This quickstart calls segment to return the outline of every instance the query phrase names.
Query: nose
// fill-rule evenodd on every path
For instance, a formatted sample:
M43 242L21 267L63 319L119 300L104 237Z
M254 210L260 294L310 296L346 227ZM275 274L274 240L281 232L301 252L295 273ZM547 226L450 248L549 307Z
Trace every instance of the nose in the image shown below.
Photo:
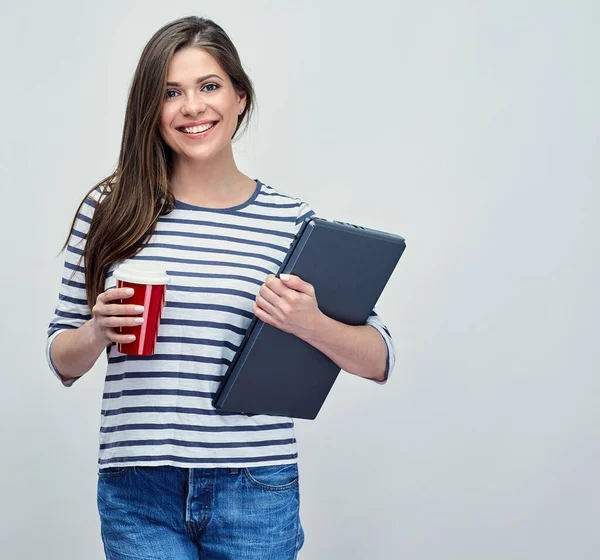
M181 109L182 114L187 115L194 115L200 112L204 112L206 109L206 104L200 96L189 95L186 99L184 103L182 104Z

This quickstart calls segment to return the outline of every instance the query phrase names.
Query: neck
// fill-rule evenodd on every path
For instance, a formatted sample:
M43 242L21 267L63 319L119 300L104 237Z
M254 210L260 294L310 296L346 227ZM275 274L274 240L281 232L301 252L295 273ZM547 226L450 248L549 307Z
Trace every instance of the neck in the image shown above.
M241 180L248 178L239 171L234 160L230 143L226 148L207 161L196 160L174 153L173 170L169 181L171 190L176 198L185 200L198 198L205 199L218 199L232 193L239 187Z

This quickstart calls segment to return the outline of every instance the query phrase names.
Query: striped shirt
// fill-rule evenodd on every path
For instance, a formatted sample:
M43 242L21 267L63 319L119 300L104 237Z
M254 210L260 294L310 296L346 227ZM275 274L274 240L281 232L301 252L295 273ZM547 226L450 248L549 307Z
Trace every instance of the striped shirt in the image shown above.
M118 352L114 342L107 347L107 365L102 402L98 467L169 465L181 467L243 467L295 463L298 457L293 418L266 415L247 415L215 410L212 399L253 317L252 305L267 275L277 273L294 237L304 220L315 213L306 203L256 180L256 190L246 202L231 208L204 208L177 201L174 211L159 218L154 234L134 259L161 264L171 277L161 318L155 352L152 356L130 356ZM66 251L58 303L48 329L46 356L50 368L67 388L77 379L63 380L52 361L50 351L53 340L64 330L79 327L92 318L86 298L83 259L79 263L93 212L102 197L99 187L89 195L78 214ZM386 381L394 367L395 351L390 333L374 308L366 323L376 328L386 343L387 352ZM117 286L112 273L119 263L113 263L105 276L105 290Z

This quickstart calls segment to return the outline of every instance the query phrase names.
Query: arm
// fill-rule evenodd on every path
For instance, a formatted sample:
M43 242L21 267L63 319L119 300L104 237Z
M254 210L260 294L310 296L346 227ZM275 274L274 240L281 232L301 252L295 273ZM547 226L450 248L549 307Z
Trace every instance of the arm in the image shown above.
M65 385L71 385L76 378L80 377L90 370L106 347L107 343L97 338L92 327L91 319L78 328L64 330L59 332L49 344L49 360L54 369Z
M92 314L87 302L85 286L85 271L82 255L93 214L100 197L100 189L96 189L86 198L77 215L64 256L64 262L59 294L53 316L48 327L46 346L46 358L50 369L65 387L70 387L78 378L91 369L103 348L93 342L91 336L91 324Z
M369 325L354 326L345 324L322 314L311 330L300 337L327 356L342 369L351 374L381 382L386 381L387 346L382 337L376 329Z
M297 276L281 274L279 278L270 273L259 290L252 309L259 319L278 328L295 335L313 346L326 355L342 369L350 373L367 378L382 384L386 382L395 364L395 348L390 334L381 319L373 309L365 325L356 326L344 324L323 314L318 307L314 287Z

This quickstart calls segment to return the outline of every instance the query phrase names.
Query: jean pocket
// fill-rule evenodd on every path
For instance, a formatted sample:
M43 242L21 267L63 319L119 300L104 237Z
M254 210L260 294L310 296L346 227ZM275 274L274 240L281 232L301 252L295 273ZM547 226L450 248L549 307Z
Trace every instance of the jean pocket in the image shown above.
M299 481L298 468L297 463L289 464L266 466L248 467L243 468L242 471L245 477L251 485L257 488L273 491L283 491L288 490L297 486Z
M120 466L116 467L109 467L99 468L98 472L98 476L100 479L109 478L114 478L119 477L124 475L130 467L124 466Z

